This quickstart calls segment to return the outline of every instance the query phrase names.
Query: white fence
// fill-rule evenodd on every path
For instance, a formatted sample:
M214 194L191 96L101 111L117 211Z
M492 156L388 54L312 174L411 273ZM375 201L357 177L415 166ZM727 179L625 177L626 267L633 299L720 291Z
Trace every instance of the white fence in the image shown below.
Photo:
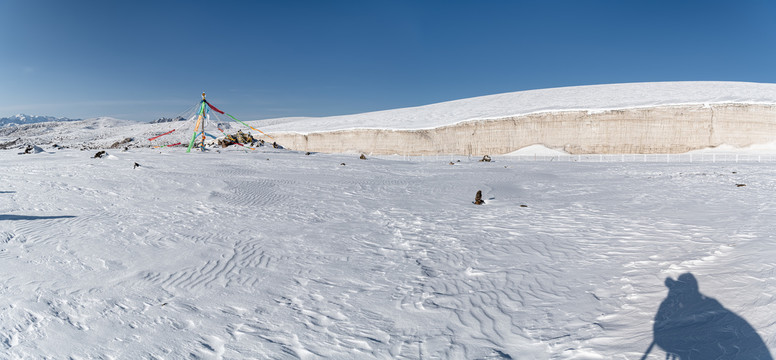
M746 154L724 153L697 153L695 154L598 154L576 155L511 155L491 156L493 161L521 162L535 161L540 162L643 162L654 163L658 162L669 163L689 163L700 162L705 163L728 162L746 162L750 163L763 162L776 162L776 153L770 154ZM374 155L370 157L386 159L414 161L446 161L455 162L459 160L476 161L482 157L448 155L406 156L396 155L386 156Z
M527 155L507 156L501 158L511 159L515 161L548 161L571 162L664 162L668 163L675 162L691 163L696 162L776 162L776 154L739 154L721 153L717 154L711 153L709 154L625 154L577 155L556 155L552 156L542 155Z

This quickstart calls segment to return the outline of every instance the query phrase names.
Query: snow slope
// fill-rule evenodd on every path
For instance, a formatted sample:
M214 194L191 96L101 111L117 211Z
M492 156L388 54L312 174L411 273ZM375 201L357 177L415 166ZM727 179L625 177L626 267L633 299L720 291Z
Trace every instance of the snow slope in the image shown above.
M508 93L478 97L415 107L348 115L317 118L293 118L282 121L275 119L256 122L265 130L304 133L353 129L393 129L397 130L428 129L459 123L464 121L501 118L543 112L579 110L596 111L669 105L736 103L776 104L776 84L768 84L737 82L654 82L650 83L629 83L555 88Z
M666 359L665 346L678 355L691 348L702 358L743 359L772 358L765 347L776 348L775 207L776 170L763 164L513 162L510 157L496 157L495 162L399 161L270 150L185 153L179 149L108 150L109 156L94 160L92 152L70 150L24 155L0 150L0 273L0 343L5 358L304 359L640 359L649 348L648 359ZM485 206L472 205L475 191L482 190ZM689 272L696 280L701 295L686 280ZM662 342L650 349L653 333Z

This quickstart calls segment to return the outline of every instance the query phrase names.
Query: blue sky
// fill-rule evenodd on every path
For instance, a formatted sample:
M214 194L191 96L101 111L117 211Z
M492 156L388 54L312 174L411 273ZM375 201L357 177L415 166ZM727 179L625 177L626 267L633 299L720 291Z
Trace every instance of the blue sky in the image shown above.
M498 93L564 86L653 81L715 80L776 83L776 1L658 1L581 1L431 1L417 0L293 1L220 1L0 0L0 117L21 113L83 118L105 116L141 121L176 115L197 102L203 90L214 105L244 120L290 116L323 116L399 108Z

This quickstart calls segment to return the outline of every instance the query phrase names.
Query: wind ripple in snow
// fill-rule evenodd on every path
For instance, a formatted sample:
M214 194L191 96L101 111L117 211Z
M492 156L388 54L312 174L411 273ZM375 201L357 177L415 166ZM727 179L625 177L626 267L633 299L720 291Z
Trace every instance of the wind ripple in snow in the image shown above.
M763 165L643 164L476 163L351 160L355 156L282 152L164 153L136 151L117 153L108 161L92 159L77 151L65 151L35 158L0 153L12 193L0 193L4 213L29 215L28 219L0 220L0 260L5 275L0 281L0 345L11 358L165 358L187 356L198 358L265 358L520 359L639 358L652 340L651 322L665 293L664 278L692 271L706 293L743 315L770 345L776 328L769 317L774 311L771 251L773 171ZM486 205L471 205L475 191L483 190ZM666 356L655 350L652 359Z
M141 275L142 280L159 285L165 288L178 288L191 291L201 287L207 288L212 286L227 287L231 286L246 287L256 286L262 277L261 272L270 268L273 261L272 257L265 253L256 240L242 240L235 243L230 253L223 254L216 259L209 260L198 266L186 268L174 272L166 273L146 272Z

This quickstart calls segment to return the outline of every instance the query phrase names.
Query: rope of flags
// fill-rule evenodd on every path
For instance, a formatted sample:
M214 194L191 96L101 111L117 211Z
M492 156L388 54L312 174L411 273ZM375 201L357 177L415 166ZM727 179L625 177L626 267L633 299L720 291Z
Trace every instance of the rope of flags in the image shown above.
M223 115L226 115L234 121L262 134L267 137L274 140L274 138L260 130L249 125L230 114L226 113L209 103L205 98L205 93L202 93L202 99L197 107L200 108L196 111L197 118L191 139L188 144L186 152L190 152L193 147L197 144L197 139L201 138L200 146L204 147L206 137L217 139L216 137L210 134L205 131L205 126L209 119L209 112L212 110ZM152 141L172 133L179 129L174 129L147 139ZM176 146L181 145L181 141L175 144L155 146L155 148ZM246 146L238 142L234 142L239 146L246 147ZM226 134L218 125L216 128L223 133ZM253 147L247 146L248 149L255 150Z

